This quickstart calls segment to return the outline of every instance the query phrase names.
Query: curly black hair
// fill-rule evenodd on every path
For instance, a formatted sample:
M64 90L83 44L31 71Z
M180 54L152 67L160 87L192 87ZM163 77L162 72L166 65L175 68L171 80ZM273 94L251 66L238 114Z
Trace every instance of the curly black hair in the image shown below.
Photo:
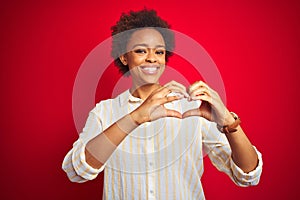
M126 47L129 40L133 32L137 30L142 28L149 27L153 28L159 32L163 36L166 46L166 62L168 62L168 58L173 54L172 52L174 48L175 44L174 39L174 33L170 29L170 25L164 20L160 18L155 10L149 10L145 8L145 9L138 11L131 11L127 14L123 12L120 18L115 25L111 27L112 33L112 48L111 55L114 59L114 63L119 69L119 70L123 75L128 76L129 67L125 65L120 61L119 56L126 53Z

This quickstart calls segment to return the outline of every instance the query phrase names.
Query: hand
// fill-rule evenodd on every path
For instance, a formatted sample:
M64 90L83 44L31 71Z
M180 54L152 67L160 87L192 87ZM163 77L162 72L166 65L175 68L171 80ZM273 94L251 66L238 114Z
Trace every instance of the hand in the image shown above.
M188 90L189 98L190 101L195 100L201 100L202 102L199 108L187 111L182 115L183 118L191 116L200 116L206 118L207 120L215 122L220 125L223 126L231 124L234 122L234 119L228 110L223 103L217 92L212 89L205 83L201 81L197 82L196 82L190 86Z
M141 124L145 122L153 121L164 117L171 117L182 118L182 114L177 111L173 110L166 109L164 106L165 103L168 103L177 100L181 99L183 97L177 95L173 96L169 95L172 91L176 91L180 93L180 94L184 93L180 85L176 84L171 84L167 84L153 91L145 101L135 110L130 114L131 117L136 123ZM184 85L183 88L185 88Z

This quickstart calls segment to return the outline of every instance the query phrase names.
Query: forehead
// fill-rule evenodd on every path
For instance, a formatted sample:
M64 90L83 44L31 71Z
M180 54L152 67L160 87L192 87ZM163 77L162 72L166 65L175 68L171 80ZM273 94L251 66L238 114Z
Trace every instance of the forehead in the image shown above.
M164 39L162 35L156 30L152 28L146 28L144 29L138 30L133 33L130 38L127 44L127 49L129 50L133 48L133 47L142 44L140 45L144 46L151 48L154 48L163 46L164 48L165 44Z

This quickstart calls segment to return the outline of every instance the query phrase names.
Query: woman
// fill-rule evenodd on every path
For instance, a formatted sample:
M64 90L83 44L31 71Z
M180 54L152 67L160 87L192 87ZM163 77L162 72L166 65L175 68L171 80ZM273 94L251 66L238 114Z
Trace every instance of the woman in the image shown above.
M154 10L145 10L123 14L116 25L112 27L113 41L112 55L115 59L115 63L123 74L132 76L132 85L130 89L124 92L114 99L110 99L100 102L90 113L85 126L80 136L64 159L63 168L72 182L83 182L94 179L101 171L105 170L103 199L205 199L201 183L201 178L203 171L203 149L215 166L221 171L226 172L234 182L241 186L248 186L258 184L262 169L262 162L261 155L250 142L240 126L240 121L236 114L229 112L222 102L217 92L201 81L196 82L187 88L174 80L163 86L159 84L159 79L164 71L165 67L174 47L174 37L167 22L158 17Z

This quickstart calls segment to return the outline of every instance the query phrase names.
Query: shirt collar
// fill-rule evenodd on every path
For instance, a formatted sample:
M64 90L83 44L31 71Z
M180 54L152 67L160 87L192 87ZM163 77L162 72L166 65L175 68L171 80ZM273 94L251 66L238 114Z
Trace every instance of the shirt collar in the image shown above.
M135 97L130 93L129 89L127 90L121 94L120 93L119 100L120 106L124 106L127 103L135 103L142 102L142 99Z
M121 107L124 106L125 103L141 103L142 101L143 100L137 97L134 97L130 92L128 88L126 91L119 95L119 102ZM170 102L168 103L174 104L173 100L172 102Z

